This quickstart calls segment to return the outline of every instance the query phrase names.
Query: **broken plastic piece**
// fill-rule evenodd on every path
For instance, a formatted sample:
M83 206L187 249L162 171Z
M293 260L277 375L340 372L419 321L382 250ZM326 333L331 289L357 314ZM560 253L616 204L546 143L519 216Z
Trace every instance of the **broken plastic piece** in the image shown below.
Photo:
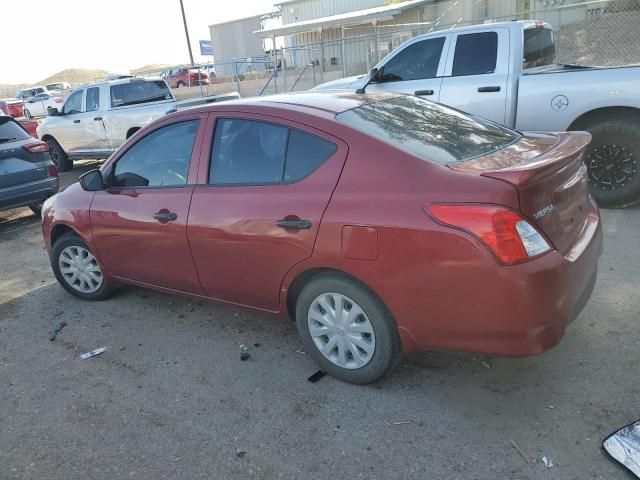
M102 347L89 352L85 353L81 355L80 356L81 359L85 359L90 358L94 356L99 355L106 351L106 350L110 348L109 346L105 347Z
M66 322L61 322L56 329L53 330L49 338L50 341L54 341L57 335L67 324Z
M316 372L308 378L308 381L312 383L316 383L317 382L326 375L326 372L322 371L323 370L319 370Z

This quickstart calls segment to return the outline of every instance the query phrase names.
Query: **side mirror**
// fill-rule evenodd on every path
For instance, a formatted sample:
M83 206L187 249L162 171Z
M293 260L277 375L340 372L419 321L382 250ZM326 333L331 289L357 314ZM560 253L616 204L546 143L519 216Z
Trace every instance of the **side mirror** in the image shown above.
M59 110L55 107L49 107L48 110L48 116L56 117L57 116L61 116L61 114Z
M104 178L103 180L102 172L98 169L93 169L80 176L79 179L80 184L85 191L99 191L105 189Z

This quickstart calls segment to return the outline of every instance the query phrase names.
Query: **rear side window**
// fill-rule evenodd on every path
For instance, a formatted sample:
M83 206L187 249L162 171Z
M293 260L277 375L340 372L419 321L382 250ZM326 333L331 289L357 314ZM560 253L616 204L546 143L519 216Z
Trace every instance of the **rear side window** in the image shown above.
M485 74L489 74L494 72L496 67L498 39L497 32L483 32L479 33L458 35L455 49L452 73L453 76L461 76Z
M119 107L157 101L170 100L172 99L169 89L163 80L147 81L135 79L129 82L110 86L111 107Z
M335 144L311 134L268 122L238 119L219 119L216 124L212 153L209 183L216 185L257 185L295 182L309 175L333 155L337 149Z
M150 187L179 186L186 185L193 146L199 122L198 120L190 120L169 125L155 130L141 139L122 155L114 167L111 187L135 187L146 186Z
M417 42L406 47L385 64L382 78L382 82L402 81L433 78L436 77L445 37L431 39Z
M553 30L546 28L533 28L524 30L524 69L554 64L556 60L556 51Z
M100 106L99 97L100 89L97 87L93 87L87 89L85 104L85 111L89 112L91 111L95 111L99 110Z
M352 109L337 115L337 120L376 139L380 140L421 159L442 164L447 164L459 162L490 153L503 148L519 139L520 135L516 132L484 119L472 116L454 109L430 102L414 96L400 96Z
M14 141L25 140L31 138L29 134L15 121L10 118L11 117L0 116L0 145L5 143L9 143Z

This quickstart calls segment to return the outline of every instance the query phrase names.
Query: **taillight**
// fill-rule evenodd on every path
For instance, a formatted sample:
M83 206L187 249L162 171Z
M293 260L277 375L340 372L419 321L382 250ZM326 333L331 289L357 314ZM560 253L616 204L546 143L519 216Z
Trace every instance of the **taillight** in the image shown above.
M549 251L551 247L538 231L517 213L504 207L489 205L450 205L434 204L427 207L428 213L441 223L453 227L461 229L474 235L487 245L501 263L506 264L520 263Z
M50 165L47 170L48 177L58 177L58 170L56 166L54 165Z
M33 143L23 146L23 148L31 153L45 153L49 151L48 143L40 141L39 142Z

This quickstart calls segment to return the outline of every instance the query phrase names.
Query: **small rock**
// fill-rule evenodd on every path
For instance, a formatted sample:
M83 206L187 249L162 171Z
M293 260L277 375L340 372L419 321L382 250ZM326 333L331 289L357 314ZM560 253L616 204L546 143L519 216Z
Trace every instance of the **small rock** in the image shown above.
M250 354L247 352L243 352L242 354L241 352L240 359L241 361L245 361L249 359L250 358Z
M236 454L236 455L238 458L242 458L246 455L246 451L238 450Z
M260 343L254 343L254 347L260 347Z

